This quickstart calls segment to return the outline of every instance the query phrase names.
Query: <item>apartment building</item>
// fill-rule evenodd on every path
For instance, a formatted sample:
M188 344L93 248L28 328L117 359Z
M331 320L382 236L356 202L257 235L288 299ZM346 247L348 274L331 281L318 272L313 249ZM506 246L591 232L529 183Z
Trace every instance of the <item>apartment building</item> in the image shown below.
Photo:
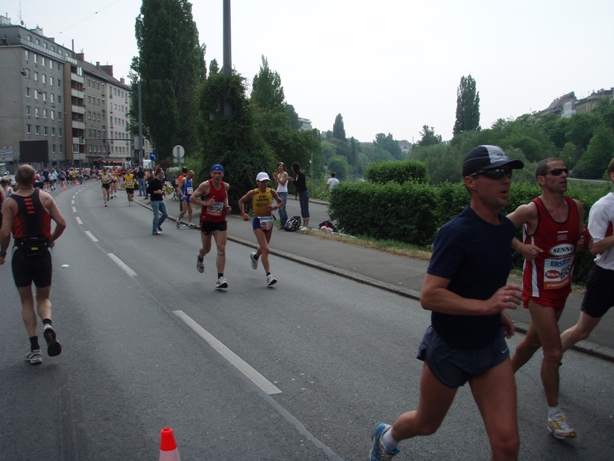
M42 28L28 29L21 25L13 25L8 18L0 15L0 106L2 121L0 125L0 159L8 164L31 163L38 167L45 165L60 167L127 163L127 159L137 161L137 154L133 149L134 143L127 130L131 100L131 88L122 80L114 79L112 66L95 65L85 61L83 53L77 53L56 43L54 38L44 36ZM145 155L149 156L150 146L145 141Z

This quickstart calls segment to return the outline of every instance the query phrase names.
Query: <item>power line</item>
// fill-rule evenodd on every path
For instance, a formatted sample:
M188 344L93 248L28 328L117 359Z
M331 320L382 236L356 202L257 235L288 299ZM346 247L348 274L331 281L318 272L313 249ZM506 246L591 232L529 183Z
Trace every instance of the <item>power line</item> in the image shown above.
M100 12L112 6L117 3L121 0L117 0L112 3L104 7L90 15L86 17L80 21L59 32L58 35L60 35L72 28L84 22L92 17L96 15Z

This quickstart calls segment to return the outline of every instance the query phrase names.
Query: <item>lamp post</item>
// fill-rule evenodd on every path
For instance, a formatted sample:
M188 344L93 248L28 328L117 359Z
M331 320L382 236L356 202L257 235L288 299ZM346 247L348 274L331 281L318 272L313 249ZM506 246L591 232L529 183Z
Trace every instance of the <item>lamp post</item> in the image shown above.
M223 5L223 73L225 77L229 78L232 73L231 44L231 4L230 0L224 0ZM223 112L224 116L232 116L233 112L233 108L232 101L228 99L224 99L223 104Z

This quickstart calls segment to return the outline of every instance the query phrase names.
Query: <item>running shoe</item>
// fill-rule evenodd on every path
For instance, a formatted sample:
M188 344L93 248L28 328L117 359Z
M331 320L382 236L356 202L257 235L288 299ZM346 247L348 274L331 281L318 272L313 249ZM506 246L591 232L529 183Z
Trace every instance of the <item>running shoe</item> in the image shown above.
M204 273L205 269L204 262L204 257L202 260L197 254L197 262L196 267L199 273Z
M216 283L215 288L217 289L228 288L228 284L225 278L223 277L219 277Z
M107 203L105 202L104 206L107 207Z
M250 258L251 266L253 270L257 270L258 266L258 261L255 257L256 253L255 252L251 252L253 253L250 253Z
M303 226L298 230L303 231L308 231L309 229L307 227Z
M267 278L267 285L269 286L273 285L278 282L277 281L271 274L268 274L266 280Z
M176 228L179 229L181 224L180 225L180 221L178 219L176 222Z
M163 232L162 228L160 227L162 226L158 226L158 232L161 233Z
M389 461L401 451L398 448L391 451L383 444L382 435L391 429L390 425L382 423L375 424L371 437L373 444L369 456L370 461Z
M194 223L190 222L188 225L188 226L190 229L194 229L196 227Z
M161 234L157 231L153 231L152 234L153 235L159 235Z
M560 439L572 438L576 437L576 432L570 427L566 421L566 414L562 412L548 418L548 428L552 433L555 438Z
M36 365L43 363L42 362L42 356L39 348L28 352L25 357L25 360L31 364Z
M52 357L60 355L62 350L60 343L56 340L56 334L53 328L49 323L44 325L43 335L47 343L48 347L47 351L49 356Z

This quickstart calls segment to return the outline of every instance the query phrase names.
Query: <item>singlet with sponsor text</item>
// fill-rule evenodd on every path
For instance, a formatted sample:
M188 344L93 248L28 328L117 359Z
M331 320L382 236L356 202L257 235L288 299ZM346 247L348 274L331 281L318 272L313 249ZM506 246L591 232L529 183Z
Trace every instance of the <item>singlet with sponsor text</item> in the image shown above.
M524 232L524 244L532 244L543 250L532 262L525 259L523 277L523 296L533 298L539 305L550 305L549 300L557 300L565 297L570 293L573 270L576 258L576 247L580 234L579 230L580 226L579 215L576 203L570 197L565 197L568 208L568 216L565 222L556 222L546 209L541 199L538 197L533 199L538 211L538 222L537 227L532 235L527 235L525 226Z

